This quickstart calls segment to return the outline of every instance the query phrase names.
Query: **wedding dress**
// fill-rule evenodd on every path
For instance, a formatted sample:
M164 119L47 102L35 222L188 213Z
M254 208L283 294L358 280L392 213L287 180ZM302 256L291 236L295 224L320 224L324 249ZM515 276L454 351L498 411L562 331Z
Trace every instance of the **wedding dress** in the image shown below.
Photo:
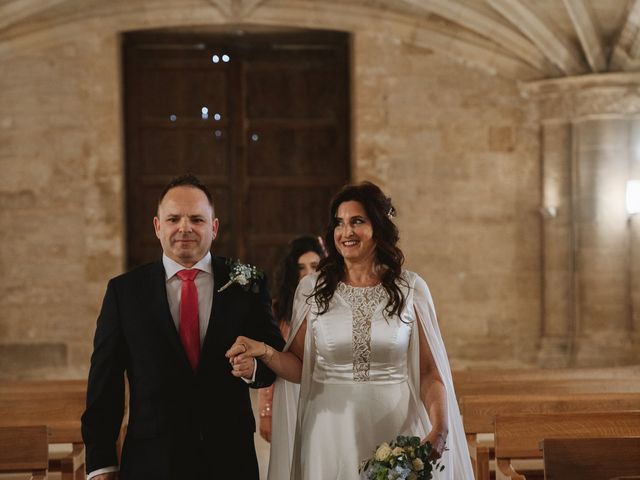
M310 275L301 281L295 296L290 341L306 318L307 324L302 377L299 396L294 385L281 379L276 382L273 407L273 428L268 480L359 480L358 467L363 460L373 455L376 446L401 434L425 437L430 430L430 424L426 410L420 398L419 367L419 338L417 328L423 328L435 361L446 388L449 422L448 449L443 456L444 471L434 474L434 480L472 480L473 476L466 442L453 387L449 365L436 320L430 293L424 280L414 273L406 271L402 273L408 287L403 287L407 303L400 317L388 317L384 311L388 298L383 287L354 287L339 283L328 311L319 316L317 304L308 296L314 289L318 274Z

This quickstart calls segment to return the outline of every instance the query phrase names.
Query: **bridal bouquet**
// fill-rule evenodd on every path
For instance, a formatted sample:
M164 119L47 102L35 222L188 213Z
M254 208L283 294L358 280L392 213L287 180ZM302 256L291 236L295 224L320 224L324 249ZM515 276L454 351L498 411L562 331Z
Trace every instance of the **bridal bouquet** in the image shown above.
M443 471L445 465L441 465L439 460L430 459L432 445L428 442L421 445L419 437L398 436L395 440L389 443L385 442L378 446L372 458L364 460L360 466L359 471L361 480L430 480L434 471Z

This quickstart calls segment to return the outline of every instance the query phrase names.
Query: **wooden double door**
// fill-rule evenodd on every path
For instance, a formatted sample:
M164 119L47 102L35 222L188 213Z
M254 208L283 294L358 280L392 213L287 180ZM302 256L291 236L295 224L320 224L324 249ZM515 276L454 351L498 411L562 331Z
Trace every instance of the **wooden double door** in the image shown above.
M125 35L123 41L126 162L127 258L129 268L160 258L161 251L152 226L158 195L171 177L188 172L197 175L212 191L217 216L222 224L212 249L215 253L255 264L272 274L288 242L299 234L321 234L328 220L328 204L333 194L350 179L349 62L349 38L347 34L332 32L206 34L139 32Z

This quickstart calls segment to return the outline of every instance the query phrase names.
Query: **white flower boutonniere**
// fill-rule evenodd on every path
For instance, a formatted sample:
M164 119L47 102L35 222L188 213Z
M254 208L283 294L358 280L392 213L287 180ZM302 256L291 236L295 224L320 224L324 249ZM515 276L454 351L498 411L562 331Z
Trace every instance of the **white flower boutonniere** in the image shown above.
M259 293L259 287L256 281L264 277L264 273L252 265L242 263L238 260L227 260L227 263L230 267L229 281L217 291L221 292L234 284L238 284L240 286L246 291L251 291L255 293Z

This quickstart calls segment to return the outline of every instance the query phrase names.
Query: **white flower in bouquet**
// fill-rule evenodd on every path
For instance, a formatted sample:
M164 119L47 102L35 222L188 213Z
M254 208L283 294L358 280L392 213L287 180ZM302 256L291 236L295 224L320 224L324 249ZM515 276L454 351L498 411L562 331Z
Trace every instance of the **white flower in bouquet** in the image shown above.
M405 455L405 450L403 448L399 447L395 447L391 452L391 455L396 456L402 456L404 453Z
M383 461L387 460L392 453L392 451L388 443L384 442L377 449L375 453L375 459L379 461Z

